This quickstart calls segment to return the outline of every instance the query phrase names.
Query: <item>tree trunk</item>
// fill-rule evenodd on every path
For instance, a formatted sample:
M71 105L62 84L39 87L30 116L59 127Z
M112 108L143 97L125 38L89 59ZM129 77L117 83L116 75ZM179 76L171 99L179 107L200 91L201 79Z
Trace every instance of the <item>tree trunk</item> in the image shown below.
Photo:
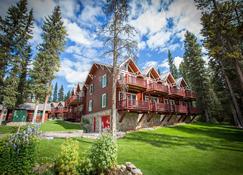
M117 115L116 102L116 98L117 74L117 58L118 60L117 48L118 40L117 35L118 31L117 27L118 13L116 9L117 7L115 3L114 25L114 29L113 44L113 64L112 81L112 106L111 113L112 135L115 140L116 138L116 123Z
M234 121L235 125L240 128L242 127L240 124L240 123L237 116L236 111L233 105L231 103L230 105L231 109Z
M0 116L0 126L2 123L3 119L5 110L7 109L3 106Z
M39 101L37 99L35 106L34 114L32 119L32 123L33 125L36 121L37 113L38 113L38 109Z
M226 76L226 72L225 72L223 63L220 61L219 62L219 63L221 67L223 75L226 81L227 86L229 90L230 94L233 104L234 107L236 111L237 115L237 117L241 126L243 126L243 124L242 115L236 99L232 88L231 84L227 75Z
M43 109L42 118L42 123L46 122L45 121L45 117L47 102L48 104L49 95L46 95L45 101Z
M242 92L243 90L243 74L241 70L239 61L238 60L234 60L235 65L237 73L239 77L240 81L240 85Z
M51 90L51 86L49 82L48 84L48 88L47 93L45 100L44 107L43 108L42 119L42 123L46 122L45 121L45 116L46 108L49 98L50 94L49 94Z

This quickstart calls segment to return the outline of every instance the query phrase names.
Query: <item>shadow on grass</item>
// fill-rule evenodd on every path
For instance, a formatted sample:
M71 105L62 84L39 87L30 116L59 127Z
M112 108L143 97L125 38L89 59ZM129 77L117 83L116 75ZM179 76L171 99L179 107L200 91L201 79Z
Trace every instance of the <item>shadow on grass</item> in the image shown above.
M204 150L215 149L227 150L243 152L243 132L239 130L231 130L214 127L209 126L200 128L199 126L194 127L189 125L182 125L174 127L169 129L181 131L181 135L170 135L163 133L163 130L156 130L152 132L144 131L136 132L128 134L123 140L131 140L135 141L144 142L152 145L158 147L163 147L168 148L166 147L181 146L192 146L198 149ZM189 133L194 135L187 137L183 136L183 132ZM210 136L208 137L202 137L205 136Z

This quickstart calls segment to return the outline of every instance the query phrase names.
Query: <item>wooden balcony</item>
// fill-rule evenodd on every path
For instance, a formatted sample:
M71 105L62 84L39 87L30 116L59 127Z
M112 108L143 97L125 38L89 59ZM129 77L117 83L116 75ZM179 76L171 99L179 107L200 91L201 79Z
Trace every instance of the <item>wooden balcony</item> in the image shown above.
M199 109L195 107L191 107L189 110L189 113L192 114L199 114L200 113Z
M185 90L185 98L189 98L194 99L196 98L196 93L194 91L190 90Z
M170 106L168 104L162 103L155 103L151 104L151 109L153 112L164 113L168 113L170 110Z
M126 74L124 78L120 79L118 82L121 84L126 84L130 87L128 88L131 88L146 89L147 85L146 81L144 79L136 77L132 75Z
M149 102L141 101L134 100L124 99L126 100L119 101L117 102L117 106L118 110L126 110L131 111L142 112L146 112L150 110L150 104Z
M66 105L74 105L79 104L83 102L83 97L80 97L76 95L74 95L70 97L69 98L68 100L67 98Z
M183 89L179 89L175 87L171 87L170 90L169 95L175 97L185 97L185 90Z
M188 109L187 105L175 105L175 112L181 114L187 114L188 113Z
M148 83L147 90L148 92L153 93L159 93L168 94L168 87L158 83L154 82L153 82L149 84Z
M51 113L64 113L68 112L68 109L64 108L62 109L51 109Z

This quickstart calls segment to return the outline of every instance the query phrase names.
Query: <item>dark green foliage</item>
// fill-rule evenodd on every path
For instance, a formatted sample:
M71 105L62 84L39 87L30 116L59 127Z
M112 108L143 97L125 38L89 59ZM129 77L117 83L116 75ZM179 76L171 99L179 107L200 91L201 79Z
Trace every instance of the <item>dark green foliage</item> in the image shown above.
M208 50L209 61L209 65L211 70L211 74L213 86L212 86L214 90L216 95L223 107L223 118L227 121L232 121L232 114L236 113L234 119L238 118L239 121L243 121L242 115L243 103L243 77L242 73L243 67L242 68L243 54L243 46L242 42L243 38L242 26L243 16L242 17L243 4L236 0L229 1L201 0L195 0L197 7L202 10L202 14L201 21L203 28L201 32L204 37L203 43L205 48ZM235 120L236 125L243 125L238 122Z
M103 134L92 146L90 150L90 153L89 158L93 166L96 170L99 173L97 174L102 173L116 165L117 161L117 144L116 142L111 135L107 134Z
M28 10L27 0L20 0L16 5L12 6L8 9L7 14L4 18L0 17L0 72L0 103L3 103L5 107L12 108L16 105L22 102L26 96L27 90L26 86L27 82L27 66L30 59L30 50L29 41L32 37L33 19L32 10Z
M169 68L171 73L174 77L175 79L179 78L178 75L179 77L178 72L178 71L174 63L170 50L168 50L168 60Z
M0 174L5 174L9 175L18 174L29 174L29 175L33 174L32 170L36 162L37 154L37 139L38 129L39 128L30 126L25 129L19 132L0 140Z
M66 33L63 22L61 16L60 6L56 6L51 16L45 17L44 24L42 27L43 33L42 35L43 43L39 45L39 47L37 55L35 60L33 64L33 69L31 72L32 89L32 93L35 94L36 99L39 100L43 100L49 92L48 90L52 80L54 79L55 74L58 70L60 66L60 61L59 56L61 52L64 48Z
M64 101L64 89L62 84L61 86L58 93L58 101Z
M71 94L70 89L65 96L65 99L63 100L67 100L70 96Z
M85 158L87 159L81 160L79 167L78 165L78 171L80 175L92 175L94 173L95 169L92 164L90 160L91 159Z
M67 139L61 146L61 148L60 153L56 162L55 168L58 174L62 175L63 174L77 175L78 173L77 168L79 164L79 154L78 149L79 151L79 146L78 142L71 139Z
M205 67L205 63L203 59L202 60L201 46L197 43L197 39L194 34L191 33L187 31L185 35L184 48L185 46L184 60L183 64L182 62L181 70L185 77L190 83L192 90L194 90L197 94L197 105L203 113L205 117L205 121L211 121L211 116L209 104L210 103L209 84L209 76L206 68Z
M53 102L57 102L58 98L58 85L56 81L54 88L53 97Z

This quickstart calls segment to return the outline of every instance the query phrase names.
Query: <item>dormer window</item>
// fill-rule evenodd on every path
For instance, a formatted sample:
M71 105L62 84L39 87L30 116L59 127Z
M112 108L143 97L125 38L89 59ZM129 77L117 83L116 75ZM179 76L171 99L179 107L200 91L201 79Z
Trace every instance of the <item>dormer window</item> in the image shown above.
M107 75L105 73L101 78L101 87L103 88L107 86Z
M89 91L89 92L91 95L94 91L94 85L92 84L90 84Z

